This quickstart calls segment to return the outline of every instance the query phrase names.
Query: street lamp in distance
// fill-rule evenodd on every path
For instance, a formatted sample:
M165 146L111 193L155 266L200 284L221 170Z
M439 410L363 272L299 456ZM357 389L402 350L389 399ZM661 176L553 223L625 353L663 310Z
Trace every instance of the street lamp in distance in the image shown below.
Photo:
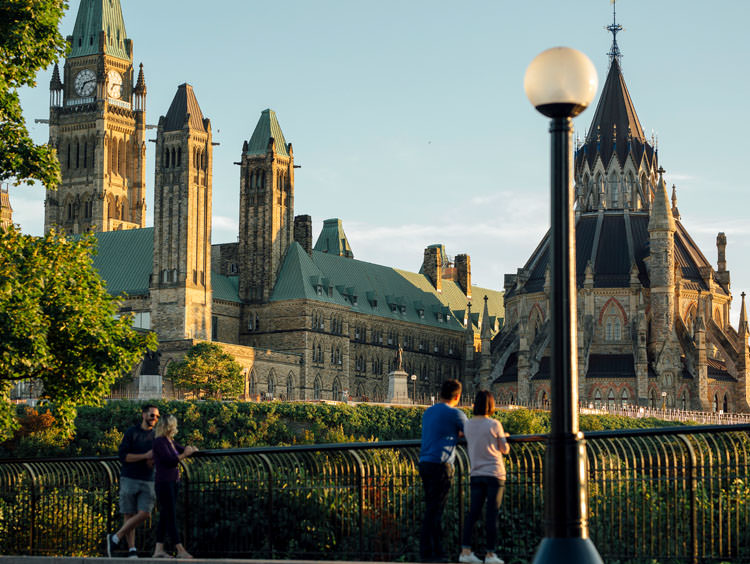
M567 47L555 47L539 54L528 66L524 80L524 86L528 99L539 112L550 118L551 148L551 217L550 240L551 280L550 305L551 337L551 427L546 446L544 467L545 537L541 542L534 557L534 564L551 563L602 564L602 560L588 534L588 508L585 443L578 424L577 299L575 276L575 229L573 209L572 154L571 150L572 118L581 113L593 100L598 83L595 67L585 54Z
M413 384L413 403L415 406L416 402L416 387L417 375L413 373L410 377L410 378Z

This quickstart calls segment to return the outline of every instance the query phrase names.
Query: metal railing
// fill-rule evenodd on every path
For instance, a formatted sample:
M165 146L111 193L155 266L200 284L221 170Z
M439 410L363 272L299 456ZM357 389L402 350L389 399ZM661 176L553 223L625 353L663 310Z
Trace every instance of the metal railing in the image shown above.
M397 442L299 446L205 451L183 462L179 514L186 546L196 555L260 558L394 560L415 561L422 508L422 490L417 468L420 441ZM587 432L591 537L605 561L750 562L750 425ZM105 533L118 528L117 499L119 463L115 458L0 461L0 554L101 555ZM519 562L530 560L542 536L544 435L512 436L504 501L499 515L500 555L508 561ZM459 446L454 485L444 517L446 547L457 554L460 528L468 502L468 459L464 448ZM149 527L139 529L139 548L150 551L153 541ZM475 548L482 548L482 532L477 525Z

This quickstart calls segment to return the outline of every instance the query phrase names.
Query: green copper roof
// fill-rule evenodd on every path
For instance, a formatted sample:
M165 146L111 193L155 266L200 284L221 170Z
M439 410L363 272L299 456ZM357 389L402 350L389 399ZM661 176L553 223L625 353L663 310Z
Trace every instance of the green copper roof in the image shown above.
M342 223L340 219L329 219L324 221L323 227L314 247L314 250L346 257L347 258L353 258L354 256L343 229Z
M120 0L81 0L79 7L73 32L71 50L69 58L101 53L99 43L100 32L105 31L105 50L107 54L126 60L132 60L132 54L128 53L125 42L127 37L125 29Z
M463 312L466 308L467 299L456 283L450 280L443 280L442 292L437 292L425 275L348 258L338 255L314 250L310 257L296 241L290 246L281 269L271 300L309 299L346 306L352 310L385 318L396 319L419 324L458 330L463 330ZM472 296L478 310L484 296L488 294L488 309L493 318L503 317L502 292L476 287L472 287Z
M270 137L274 139L274 149L277 153L285 156L289 156L287 145L282 131L274 111L270 109L267 109L262 112L259 120L248 143L246 154L251 155L266 155L268 145Z
M149 291L149 277L153 268L153 227L128 230L114 231L95 234L98 242L98 253L94 258L94 266L106 283L108 292L112 295L126 294L130 296L147 295ZM228 277L212 271L211 278L213 298L238 303L238 276Z
M216 272L212 271L211 275L212 299L219 299L236 303L240 303L238 288L239 278L238 276L228 276L222 275Z
M136 229L95 233L98 241L98 253L94 258L94 267L98 270L100 275L106 282L108 292L112 295L119 295L123 293L131 296L148 294L149 288L149 277L153 268L153 228Z

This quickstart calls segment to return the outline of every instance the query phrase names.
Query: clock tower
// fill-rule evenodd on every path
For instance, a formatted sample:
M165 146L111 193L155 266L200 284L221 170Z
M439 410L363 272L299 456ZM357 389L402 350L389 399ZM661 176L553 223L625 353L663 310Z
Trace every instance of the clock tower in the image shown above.
M120 0L81 0L72 36L67 37L72 49L66 59L62 79L56 64L50 86L50 145L56 148L61 167L62 181L57 190L48 190L45 203L45 233L53 228L73 234L89 230L106 231L145 227L145 104L146 90L142 64L136 81L133 64L133 43L126 35Z

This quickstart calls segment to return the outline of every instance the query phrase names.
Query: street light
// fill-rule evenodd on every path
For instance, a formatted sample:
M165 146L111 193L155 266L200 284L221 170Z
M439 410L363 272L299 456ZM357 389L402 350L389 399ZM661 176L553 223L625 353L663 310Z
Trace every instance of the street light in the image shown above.
M664 411L666 407L666 402L667 392L663 391L661 392L662 402L662 410Z
M551 216L550 245L552 290L550 294L551 350L551 430L547 440L544 469L545 516L545 535L536 552L534 563L603 563L588 533L587 485L585 445L578 423L577 298L575 279L575 242L573 208L572 156L571 152L572 118L581 113L591 102L596 92L598 82L595 68L586 55L574 49L557 47L542 52L528 66L523 85L529 100L540 113L551 118Z
M416 402L416 386L417 376L416 374L412 374L410 378L413 384L413 403L415 406Z

